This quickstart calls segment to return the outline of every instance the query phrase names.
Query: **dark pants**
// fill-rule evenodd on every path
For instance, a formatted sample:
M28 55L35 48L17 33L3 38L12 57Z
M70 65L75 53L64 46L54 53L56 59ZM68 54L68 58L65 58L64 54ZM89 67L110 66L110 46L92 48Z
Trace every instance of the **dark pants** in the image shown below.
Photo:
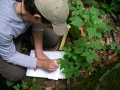
M19 81L21 79L25 76L26 72L26 68L20 66L14 65L10 63L5 62L5 60L3 60L0 56L0 74L5 78L10 81L15 82ZM53 30L49 29L46 29L42 32L44 33L43 36L43 47L47 48L51 48L55 47L58 43L60 39L60 36L56 35ZM31 40L30 35L30 31L28 28L27 32L26 32L15 39L14 41L16 48L17 51L21 52L20 49L21 43L23 39L27 40Z

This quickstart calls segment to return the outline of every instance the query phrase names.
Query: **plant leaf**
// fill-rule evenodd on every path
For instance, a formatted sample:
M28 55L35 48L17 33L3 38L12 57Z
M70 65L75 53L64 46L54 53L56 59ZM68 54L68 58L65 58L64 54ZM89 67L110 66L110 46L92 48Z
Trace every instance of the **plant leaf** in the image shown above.
M78 27L78 28L83 26L84 24L84 23L81 19L80 17L75 17L75 19L69 24L71 24Z
M84 50L84 48L78 48L75 50L75 54L81 54Z

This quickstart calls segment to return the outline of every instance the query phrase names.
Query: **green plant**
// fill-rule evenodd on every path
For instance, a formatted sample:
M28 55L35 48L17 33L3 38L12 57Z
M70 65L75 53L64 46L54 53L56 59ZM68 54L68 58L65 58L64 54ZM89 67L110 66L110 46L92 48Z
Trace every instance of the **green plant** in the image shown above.
M118 5L120 2L120 0L112 0L106 1L108 0L103 0L103 3L102 1L101 5L106 11L110 12L115 11L116 12L120 10L119 5Z
M18 83L17 85L12 87L16 90L20 90L20 86L21 87Z
M87 44L87 39L84 37L82 37L81 40L75 40L73 45L72 43L72 48L71 45L68 45L62 49L65 51L64 57L64 61L63 59L60 59L61 67L61 69L65 68L64 69L62 72L65 74L67 78L69 78L74 75L77 76L81 75L80 74L80 71L78 70L85 68L89 71L92 71L92 64L93 60L99 60L99 58L95 51L95 49L101 49L102 47L100 45L100 41L98 40L94 42L92 39L91 44Z
M7 80L6 82L7 86L12 86L14 83Z
M69 3L70 14L71 12L69 19L69 23L71 27L71 28L69 31L72 37L74 37L73 43L71 44L69 44L63 47L64 52L65 50L64 58L59 60L61 64L60 68L65 75L67 79L73 76L80 76L80 73L82 69L85 69L92 73L93 70L92 64L95 60L98 61L99 59L99 57L96 51L99 50L103 50L107 49L106 44L105 46L101 46L101 38L106 37L108 33L109 32L113 29L108 23L106 19L102 17L105 15L105 12L97 7L98 5L98 3L94 3L94 4L90 6L85 8L85 7L81 1L80 0L76 0L73 5L69 0L68 5ZM85 32L86 36L85 37L75 33L81 33L79 29L81 27L85 29L86 33ZM111 48L113 49L115 45L111 44Z
M28 88L28 83L27 83L23 81L21 87L22 85L23 90Z
M17 83L15 86L14 84L13 82L7 81L6 80L7 86L11 86L14 85L13 87L15 90L22 90L19 88L23 88L21 89L24 90L28 88L28 84L27 83L23 81L21 85Z

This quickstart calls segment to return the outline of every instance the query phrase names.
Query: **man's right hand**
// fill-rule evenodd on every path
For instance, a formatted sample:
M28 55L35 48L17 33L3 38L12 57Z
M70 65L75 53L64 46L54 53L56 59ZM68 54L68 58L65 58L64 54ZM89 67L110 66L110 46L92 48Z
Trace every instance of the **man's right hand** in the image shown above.
M43 60L37 60L37 68L41 68L49 72L51 72L56 71L59 65L58 62L54 61L56 60L45 59Z

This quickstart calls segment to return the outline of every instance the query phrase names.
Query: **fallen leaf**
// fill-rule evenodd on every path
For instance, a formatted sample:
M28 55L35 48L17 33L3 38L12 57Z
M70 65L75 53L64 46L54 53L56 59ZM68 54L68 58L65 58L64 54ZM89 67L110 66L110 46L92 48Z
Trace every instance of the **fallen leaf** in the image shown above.
M85 36L86 38L86 32L81 26L79 29L81 32L81 36Z

